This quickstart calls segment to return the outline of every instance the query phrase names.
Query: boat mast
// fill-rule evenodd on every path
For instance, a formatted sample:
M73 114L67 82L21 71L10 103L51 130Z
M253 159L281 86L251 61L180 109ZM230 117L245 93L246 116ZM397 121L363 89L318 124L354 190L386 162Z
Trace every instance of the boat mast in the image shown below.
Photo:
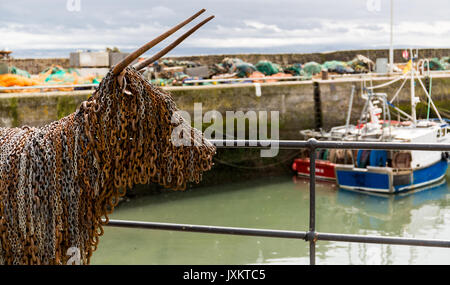
M410 53L411 67L410 72L411 76L410 81L411 81L410 85L411 93L411 116L413 121L413 125L416 125L417 118L416 117L416 107L415 90L414 71L415 71L414 66L414 56L412 48L410 48Z
M393 42L393 1L395 0L390 0L390 41L389 60L389 71L392 75L394 68L394 61Z

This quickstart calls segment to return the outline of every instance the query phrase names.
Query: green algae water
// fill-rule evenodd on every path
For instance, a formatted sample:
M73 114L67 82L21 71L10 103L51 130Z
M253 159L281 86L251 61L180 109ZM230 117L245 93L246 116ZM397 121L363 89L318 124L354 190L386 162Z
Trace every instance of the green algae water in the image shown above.
M309 218L309 185L307 180L290 177L267 177L258 180L213 187L198 188L182 192L168 192L140 197L121 203L110 218L114 219L238 227L307 231ZM105 227L105 233L100 239L98 250L93 255L91 264L146 264L163 265L186 264L190 265L205 264L245 265L250 264L309 264L309 244L302 240L254 237L152 230ZM446 180L431 187L403 195L383 196L352 192L340 189L329 183L318 183L316 190L316 229L321 232L432 239L450 239L450 191ZM317 241L316 264L450 264L450 249L393 245ZM450 181L450 172L446 179Z

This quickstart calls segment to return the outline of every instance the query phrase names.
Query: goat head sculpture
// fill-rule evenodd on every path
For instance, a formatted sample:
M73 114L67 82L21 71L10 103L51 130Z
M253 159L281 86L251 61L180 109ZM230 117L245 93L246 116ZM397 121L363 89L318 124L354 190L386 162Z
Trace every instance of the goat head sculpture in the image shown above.
M143 78L139 70L161 57L213 17L209 17L150 59L130 67L131 62L152 47L203 13L203 9L191 17L138 49L112 68L89 99L83 102L75 112L44 127L0 128L0 264L67 264L70 257L67 250L74 249L78 251L81 264L89 264L91 255L96 249L103 231L102 226L108 223L108 216L128 189L132 188L134 184L158 183L166 188L185 189L187 182L200 182L203 172L211 168L215 147L205 139L200 131L193 128L179 116L175 118L177 107L169 93L153 85ZM171 139L173 129L181 126L185 129L191 144L175 145Z

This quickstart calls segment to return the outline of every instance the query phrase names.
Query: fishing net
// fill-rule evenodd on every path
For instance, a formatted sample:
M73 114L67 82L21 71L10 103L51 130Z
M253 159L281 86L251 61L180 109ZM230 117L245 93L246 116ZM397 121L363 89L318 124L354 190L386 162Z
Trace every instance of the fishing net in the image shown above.
M183 190L189 182L200 182L203 172L211 168L215 147L204 138L201 132L192 127L176 113L177 108L170 94L152 85L135 69L128 67L124 70L123 85L119 84L111 70L102 81L95 93L72 114L43 127L0 128L0 264L66 264L71 261L70 253L77 252L81 264L88 264L92 254L96 249L109 215L124 194L136 184L157 183L166 188ZM183 144L174 143L179 139L183 140Z
M315 62L309 62L305 64L304 64L303 68L301 71L301 75L310 77L321 72L322 71L322 67L319 63Z
M242 78L243 77L247 77L257 70L255 66L253 64L249 63L246 62L238 58L224 58L221 63L217 66L217 70L218 69L222 68L226 73L236 73L237 76Z
M39 74L39 79L43 84L48 85L54 85L59 84L63 85L72 84L79 84L92 83L93 79L91 76L85 78L81 77L79 73L76 69L72 68L65 69L59 66L52 66L46 69Z
M284 67L284 72L287 73L288 73L294 76L299 76L301 74L302 66L300 63L297 63Z
M442 59L440 60L443 66L446 70L450 69L450 57L447 56L447 57L440 58Z
M221 65L229 72L233 72L234 69L236 65L242 63L243 61L241 59L237 58L227 58L229 57L222 59Z
M346 64L350 67L356 72L361 73L366 73L374 70L375 63L373 61L366 57L362 55L358 55L352 60L347 62Z
M0 74L0 86L4 87L21 86L30 86L39 85L39 82L33 79L14 74ZM17 92L17 90L2 90L1 92L9 93L13 92ZM35 91L38 89L29 89L25 91Z
M433 59L429 59L429 68L431 70L445 70L446 68L444 62L443 62L437 58L431 58ZM426 61L424 64L425 69L426 68L428 67L428 63Z
M221 63L216 63L208 66L208 71L210 75L211 73L211 77L216 75L228 73L228 69Z
M166 60L162 60L161 64L168 67L184 66L185 67L195 67L200 66L200 64L192 61L180 61L169 59L164 59Z
M12 66L9 71L9 73L17 75L28 78L31 78L31 75L25 70L20 69L16 67Z
M280 65L276 64L266 60L260 60L255 66L258 71L261 72L266 75L271 75L282 72L283 71Z
M11 71L16 73L0 74L0 86L5 87L19 87L41 85L67 85L82 84L99 83L100 76L95 75L91 75L83 77L79 75L78 71L72 68L64 69L58 66L53 66L40 73L37 77L29 78L29 74L25 71L28 76L20 75L20 70L11 67ZM15 92L36 92L54 90L54 89L41 88L37 89L33 88L34 89L8 90L4 90L0 91L8 93ZM60 91L72 91L74 87L61 87L56 89Z
M292 76L289 74L284 73L280 72L281 73L277 73L270 76L270 78L274 78L272 79L268 79L264 81L267 82L275 82L279 81L276 79L280 79L288 77L288 78Z
M256 71L256 69L254 65L249 63L243 62L238 64L237 64L234 72L237 72L237 76L242 78L250 76L252 73Z
M249 77L250 78L262 78L266 76L262 73L258 71L256 71L252 73ZM261 83L265 81L261 80L253 80L252 82L257 83Z
M322 68L327 70L330 72L335 72L340 74L349 73L353 73L354 71L348 64L342 61L338 61L334 60L332 61L326 61L326 62L322 64Z

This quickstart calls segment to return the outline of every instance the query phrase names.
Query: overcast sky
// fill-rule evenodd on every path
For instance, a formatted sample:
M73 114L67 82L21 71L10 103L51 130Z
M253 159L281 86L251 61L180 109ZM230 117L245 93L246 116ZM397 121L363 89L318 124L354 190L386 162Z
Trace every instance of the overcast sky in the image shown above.
M337 1L313 0L279 0L275 1L251 0L202 1L198 0L153 1L137 0L118 1L106 0L21 0L9 1L1 0L0 5L0 49L7 48L14 51L13 55L23 55L23 51L38 50L45 50L50 56L58 50L68 50L83 49L102 50L106 47L116 46L123 50L131 50L144 43L203 8L208 9L198 21L212 14L217 17L180 45L172 54L183 54L257 52L299 52L326 51L366 47L380 48L387 47L389 43L390 0L341 0ZM394 42L397 47L417 46L422 47L450 47L450 0L394 0L394 17L395 27ZM163 47L169 40L160 44L154 51ZM186 28L176 34L181 35Z

